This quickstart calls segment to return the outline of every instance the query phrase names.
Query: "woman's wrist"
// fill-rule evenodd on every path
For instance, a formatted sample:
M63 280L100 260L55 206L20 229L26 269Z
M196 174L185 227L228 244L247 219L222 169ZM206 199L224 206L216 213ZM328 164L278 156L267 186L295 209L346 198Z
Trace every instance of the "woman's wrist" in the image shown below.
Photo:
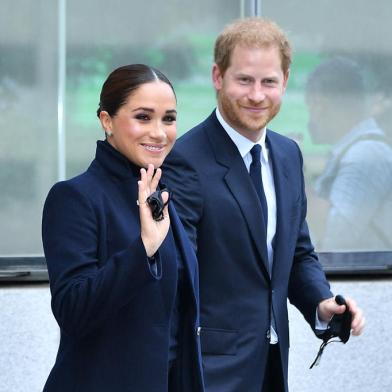
M146 252L148 258L153 258L157 250L156 246L153 245L149 243L149 241L144 238L143 239L143 235L141 238Z

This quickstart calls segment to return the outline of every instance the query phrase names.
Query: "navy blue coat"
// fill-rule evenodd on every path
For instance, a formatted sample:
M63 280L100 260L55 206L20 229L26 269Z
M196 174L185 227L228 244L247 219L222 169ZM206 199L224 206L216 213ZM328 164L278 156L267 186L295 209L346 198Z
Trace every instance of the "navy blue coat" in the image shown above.
M60 345L55 364L46 383L44 391L67 392L162 392L167 390L169 331L177 284L177 265L175 259L163 260L159 248L157 257L158 265L157 275L151 270L141 238L139 212L136 203L139 171L106 142L98 142L96 157L85 173L68 181L57 183L50 191L44 207L42 231L45 255L48 267L52 297L52 309L61 331ZM202 391L202 380L200 346L197 329L199 325L198 302L198 275L196 258L182 225L173 207L169 205L172 233L185 268L184 310L182 327L179 335L182 391Z
M267 142L271 156L277 204L277 220L272 277L268 273L267 251L260 203L243 160L237 148L218 121L214 112L204 121L179 139L164 163L164 181L173 190L176 209L197 251L200 277L201 339L205 387L207 392L261 392L269 344L270 314L271 302L273 306L281 353L284 383L287 390L287 380L289 337L287 302L288 298L303 314L313 328L317 305L321 300L332 296L329 287L310 240L306 219L306 201L302 168L302 157L296 142L271 131L267 130Z

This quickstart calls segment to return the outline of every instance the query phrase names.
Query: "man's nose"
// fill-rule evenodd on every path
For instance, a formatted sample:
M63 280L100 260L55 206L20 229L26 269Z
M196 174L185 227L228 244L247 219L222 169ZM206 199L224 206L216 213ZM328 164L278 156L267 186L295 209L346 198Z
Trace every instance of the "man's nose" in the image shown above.
M254 102L260 102L264 100L266 95L265 94L263 87L257 84L254 84L251 89L248 95L249 99L253 101Z

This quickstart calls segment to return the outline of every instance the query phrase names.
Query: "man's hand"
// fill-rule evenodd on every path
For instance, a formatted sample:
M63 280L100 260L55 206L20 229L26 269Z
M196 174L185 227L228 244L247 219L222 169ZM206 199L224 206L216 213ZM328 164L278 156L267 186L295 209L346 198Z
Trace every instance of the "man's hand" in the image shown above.
M344 313L346 306L337 304L334 297L327 299L320 302L317 309L318 315L320 320L327 322L329 322L334 314L340 314ZM351 331L352 335L356 336L360 335L363 331L365 324L365 319L362 310L358 307L353 299L349 298L345 298L347 305L352 316Z

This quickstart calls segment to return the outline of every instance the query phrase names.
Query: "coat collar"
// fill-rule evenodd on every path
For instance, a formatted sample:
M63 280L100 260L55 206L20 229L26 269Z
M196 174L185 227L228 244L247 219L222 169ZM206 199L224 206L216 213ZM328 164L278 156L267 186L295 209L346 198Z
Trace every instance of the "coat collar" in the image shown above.
M132 163L124 156L113 147L106 141L97 141L96 155L95 158L98 163L108 172L110 176L115 178L121 181L127 180L133 178L140 178L140 168Z

